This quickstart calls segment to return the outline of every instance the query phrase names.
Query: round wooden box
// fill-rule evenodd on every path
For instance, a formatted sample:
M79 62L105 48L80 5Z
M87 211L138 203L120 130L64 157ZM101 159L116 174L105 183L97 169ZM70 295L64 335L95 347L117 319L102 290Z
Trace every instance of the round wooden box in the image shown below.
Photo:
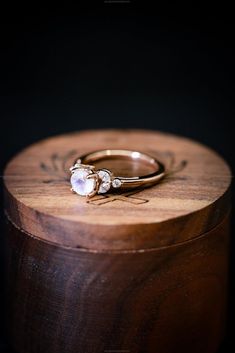
M15 350L20 353L102 353L106 352L151 353L204 353L216 352L224 333L226 314L229 231L230 192L231 174L228 166L220 156L208 148L187 138L147 130L94 130L68 134L46 139L25 149L8 163L4 174L5 208L7 223L6 244L7 314L10 339ZM148 188L95 196L88 200L70 192L69 169L77 156L90 151L105 148L119 148L139 150L156 156L167 166L168 176L158 184ZM120 175L140 175L149 170L149 166L141 165L120 159L99 162L99 166L111 168Z

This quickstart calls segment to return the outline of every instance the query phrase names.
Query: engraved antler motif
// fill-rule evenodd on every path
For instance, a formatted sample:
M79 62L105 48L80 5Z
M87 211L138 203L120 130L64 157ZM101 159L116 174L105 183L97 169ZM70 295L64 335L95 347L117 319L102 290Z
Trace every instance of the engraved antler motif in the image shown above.
M49 163L41 162L40 164L40 168L49 175L54 177L43 182L47 183L60 182L65 182L63 181L69 182L69 176L67 166L67 162L77 155L77 151L75 150L71 150L64 155L59 155L58 153L54 153L50 156Z

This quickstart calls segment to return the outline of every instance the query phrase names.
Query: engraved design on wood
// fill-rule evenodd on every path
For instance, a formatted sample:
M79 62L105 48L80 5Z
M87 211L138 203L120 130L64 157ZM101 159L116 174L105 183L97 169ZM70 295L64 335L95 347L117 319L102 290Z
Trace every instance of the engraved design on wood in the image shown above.
M138 189L130 192L120 192L117 194L115 194L97 195L92 198L93 199L89 199L88 198L87 203L94 204L99 206L110 202L117 201L121 201L130 203L136 205L143 204L149 202L149 200L145 198L138 197L132 196L142 191L142 189Z
M65 182L63 181L69 182L70 178L69 179L68 171L66 167L68 160L71 160L71 158L75 158L76 154L77 156L77 151L75 150L71 150L61 156L57 153L56 152L51 155L49 160L49 164L44 162L40 162L40 168L49 175L55 178L45 180L44 183Z

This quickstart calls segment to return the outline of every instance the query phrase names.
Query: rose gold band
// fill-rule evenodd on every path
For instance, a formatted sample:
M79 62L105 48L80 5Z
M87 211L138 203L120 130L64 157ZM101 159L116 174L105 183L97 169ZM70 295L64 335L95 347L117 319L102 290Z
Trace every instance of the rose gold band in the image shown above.
M122 183L122 187L135 187L140 186L144 184L155 183L161 179L165 174L165 168L163 164L155 158L145 153L136 151L119 149L108 149L106 150L101 150L89 153L80 157L76 162L77 163L85 164L89 164L102 159L108 158L112 158L125 157L142 162L148 163L155 167L156 171L150 174L141 176L130 177L126 177L116 176Z

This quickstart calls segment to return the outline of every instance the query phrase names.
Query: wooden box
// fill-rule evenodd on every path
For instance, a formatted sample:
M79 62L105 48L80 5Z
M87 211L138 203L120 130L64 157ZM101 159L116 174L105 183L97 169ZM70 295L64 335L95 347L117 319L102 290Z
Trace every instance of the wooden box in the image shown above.
M114 352L145 353L216 353L225 330L228 262L230 193L231 173L225 161L212 150L190 139L148 130L94 130L68 134L47 139L28 147L12 159L5 168L4 183L5 193L7 268L7 314L10 339L15 350L20 353L94 353ZM119 148L139 150L153 154L166 164L169 175L158 184L149 188L95 196L88 200L70 192L69 169L76 157L84 153L105 148ZM108 160L98 164L118 171L122 175L139 175L148 167L119 160Z

